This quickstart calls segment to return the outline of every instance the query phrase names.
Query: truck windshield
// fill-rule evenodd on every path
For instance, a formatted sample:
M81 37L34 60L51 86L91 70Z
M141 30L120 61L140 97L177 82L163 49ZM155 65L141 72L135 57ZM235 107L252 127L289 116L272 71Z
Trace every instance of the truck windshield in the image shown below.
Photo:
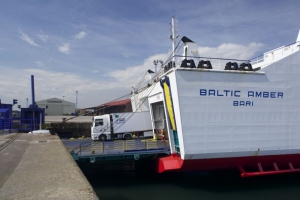
M103 126L103 119L95 119L95 126L100 126L98 125Z

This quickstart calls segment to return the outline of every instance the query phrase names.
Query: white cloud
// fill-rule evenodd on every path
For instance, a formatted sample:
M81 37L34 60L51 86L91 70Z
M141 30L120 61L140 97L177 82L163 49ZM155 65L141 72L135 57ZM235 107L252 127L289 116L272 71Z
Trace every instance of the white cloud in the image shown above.
M58 50L62 53L69 54L70 48L69 46L71 46L67 43L63 43L62 45L58 47Z
M111 72L105 75L113 78L118 82L125 87L128 87L135 86L143 77L149 68L153 71L155 70L155 67L153 63L153 60L160 60L164 61L168 58L169 54L158 54L156 55L148 57L150 58L145 59L143 64L141 65L129 67L123 70L118 70ZM157 71L159 71L160 65L159 63L157 66Z
M91 71L94 73L98 73L100 71L96 70Z
M129 58L130 56L126 53L122 53L122 54L125 58Z
M36 61L35 64L40 67L44 67L44 64L42 62L38 61Z
M65 95L65 100L75 102L76 89L79 91L79 106L80 108L95 106L112 100L124 94L129 94L131 89L125 89L116 82L103 81L99 80L93 80L74 74L34 68L26 69L17 69L1 66L4 72L0 74L0 95L3 103L11 102L11 99L18 99L23 108L26 104L26 97L30 99L31 95L30 76L34 74L35 82L35 89L36 101L37 101L54 97L61 98ZM11 75L17 78L15 79L11 79Z
M46 43L48 39L48 35L47 35L42 32L40 32L42 33L37 35L39 39Z
M216 47L200 47L198 48L200 56L202 57L219 58L231 59L242 60L248 60L254 57L255 53L259 51L265 45L261 43L251 43L248 45L244 45L228 43L224 43ZM213 66L213 68L222 69L223 69L225 65L230 60L212 59L207 59L210 60ZM237 61L239 63L243 61Z
M247 46L243 45L229 43L225 43L223 44L222 44L217 47L199 47L199 50L200 56L209 57L213 57L239 59L249 59L253 57L257 51L258 51L265 45L261 43L251 43Z
M38 46L39 48L39 45L34 42L33 39L32 39L26 34L19 30L20 34L21 34L20 37L22 40L34 46Z
M33 68L29 69L16 69L9 67L1 66L2 72L0 75L0 95L3 101L1 102L9 102L14 98L24 97L23 101L20 98L20 104L26 105L26 97L30 97L31 93L30 84L30 75L35 75L35 87L36 99L37 101L54 97L61 98L64 96L67 101L75 102L76 90L79 90L79 97L78 101L81 108L95 106L110 101L126 94L130 94L131 86L135 87L146 73L148 69L156 70L152 60L166 60L170 54L170 52L165 54L159 54L148 57L141 65L136 66L132 66L122 70L117 70L107 73L103 79L98 76L94 79L90 78L86 78L80 75L70 73L53 71ZM225 44L215 47L199 47L200 56L245 59L249 59L264 45L257 43L250 43L249 45ZM39 61L34 62L40 67L44 64ZM149 77L145 77L145 81L149 81ZM160 64L157 64L158 70L160 69ZM97 73L98 70L94 70L93 73ZM12 76L17 78L12 80ZM112 79L107 80L108 76Z
M251 43L248 45L242 45L236 44L226 43L220 45L216 47L198 47L200 56L204 57L225 58L244 60L250 59L254 56L256 52L260 50L264 45L260 43ZM135 66L129 67L123 70L117 70L109 73L105 75L111 77L124 86L128 87L135 86L146 72L149 68L154 71L154 67L153 60L161 60L165 61L170 54L170 52L167 54L160 54L152 56L146 59L142 65ZM218 68L216 64L219 64L218 60L211 60L212 64ZM221 68L223 68L224 63L221 61ZM158 68L159 68L160 64L157 64ZM182 52L177 53L182 55ZM228 62L227 60L223 62Z
M80 32L74 36L76 37L74 38L80 39L84 38L86 36L86 32L82 31Z

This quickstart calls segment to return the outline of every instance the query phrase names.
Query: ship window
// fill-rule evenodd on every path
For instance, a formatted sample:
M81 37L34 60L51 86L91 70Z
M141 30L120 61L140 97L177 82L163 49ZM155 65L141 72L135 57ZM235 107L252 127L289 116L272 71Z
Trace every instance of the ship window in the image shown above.
M100 126L98 125L103 126L103 119L96 119L95 122L95 126Z

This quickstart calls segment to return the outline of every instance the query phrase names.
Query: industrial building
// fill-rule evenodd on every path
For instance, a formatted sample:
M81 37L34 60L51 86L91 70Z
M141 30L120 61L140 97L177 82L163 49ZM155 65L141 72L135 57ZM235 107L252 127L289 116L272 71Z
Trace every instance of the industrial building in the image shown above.
M45 108L45 115L51 116L56 115L54 116L65 115L74 115L75 111L75 103L74 103L57 98L52 98L48 99L39 101L36 101L36 105L40 108Z
M108 102L95 107L91 107L82 109L79 109L79 113L80 115L91 116L101 115L105 114L123 112L132 112L131 100L129 99L122 99L124 100L120 100L112 101Z

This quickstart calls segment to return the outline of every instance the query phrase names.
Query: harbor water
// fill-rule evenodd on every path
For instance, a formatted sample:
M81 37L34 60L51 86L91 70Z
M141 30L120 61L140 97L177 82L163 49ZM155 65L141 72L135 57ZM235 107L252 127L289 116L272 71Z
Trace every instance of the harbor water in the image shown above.
M222 200L227 199L260 200L273 199L300 199L300 173L246 178L241 178L238 171L227 171L187 173L177 173L155 174L142 173L140 174L124 172L115 172L111 171L107 173L98 174L88 173L86 175L98 196L102 200L170 200L201 199L218 199Z

